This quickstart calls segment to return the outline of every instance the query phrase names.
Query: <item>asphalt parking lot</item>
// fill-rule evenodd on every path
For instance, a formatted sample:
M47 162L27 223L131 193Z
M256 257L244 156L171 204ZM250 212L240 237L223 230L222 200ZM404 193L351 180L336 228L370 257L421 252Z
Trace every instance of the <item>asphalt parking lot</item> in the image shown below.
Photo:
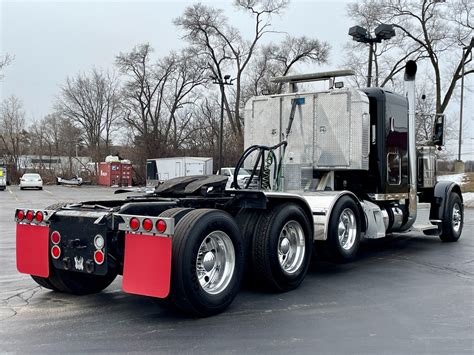
M314 261L302 287L286 294L269 294L245 286L226 313L206 319L189 319L172 312L163 302L156 302L150 298L126 294L121 291L121 277L100 294L79 297L51 292L36 285L29 276L17 273L15 263L15 225L13 218L15 207L43 208L55 202L118 197L108 188L47 186L43 191L22 191L11 185L8 190L0 193L0 352L36 353L71 352L248 353L333 353L337 354L360 353L444 353L457 354L474 352L474 209L467 209L463 236L458 243L441 243L437 237L427 237L420 234L400 235L389 239L364 244L356 261L345 266Z

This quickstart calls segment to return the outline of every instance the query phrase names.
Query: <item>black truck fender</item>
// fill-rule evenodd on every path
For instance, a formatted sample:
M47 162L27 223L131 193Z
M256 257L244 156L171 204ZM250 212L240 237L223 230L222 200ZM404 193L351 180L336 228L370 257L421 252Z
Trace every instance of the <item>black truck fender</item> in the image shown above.
M440 181L435 184L433 195L433 198L431 202L430 217L431 220L443 220L445 214L447 201L451 192L457 193L460 197L462 203L463 201L462 193L460 187L457 183L450 181Z

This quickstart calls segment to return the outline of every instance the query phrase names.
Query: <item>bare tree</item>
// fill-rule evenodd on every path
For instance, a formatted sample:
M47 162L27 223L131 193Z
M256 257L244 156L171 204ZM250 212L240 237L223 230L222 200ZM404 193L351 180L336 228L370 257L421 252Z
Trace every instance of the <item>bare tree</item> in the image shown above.
M247 101L251 96L258 95L262 93L273 94L281 93L282 89L282 84L276 84L271 82L272 77L286 75L299 64L303 63L308 64L321 64L326 63L329 53L330 47L327 42L322 42L316 39L310 39L305 36L299 37L288 36L282 42L276 43L272 43L262 46L257 53L255 59L251 65L250 69L250 73L244 86L243 101Z
M152 48L147 44L135 47L130 53L121 53L116 59L116 63L121 73L125 76L123 94L126 111L125 122L135 133L135 143L142 148L147 157L160 156L165 156L179 149L186 134L186 128L193 118L192 110L187 108L195 104L197 89L207 81L205 74L205 64L191 51L184 50L179 53L172 53L167 57L152 64L151 58Z
M0 56L0 80L2 80L4 76L3 71L4 68L10 64L13 60L13 56L7 53L6 55Z
M279 14L286 8L289 0L235 0L234 3L237 8L249 14L254 21L254 32L251 39L245 40L238 29L231 26L221 10L201 4L197 4L187 7L183 15L173 22L184 32L184 38L191 44L198 55L204 55L208 63L209 69L214 77L223 78L227 70L231 70L235 76L235 85L233 89L233 104L225 93L223 85L219 87L223 96L228 119L232 130L238 137L242 138L243 132L242 126L243 122L240 112L243 103L241 99L244 76L246 70L257 49L257 44L266 33L270 32L271 20L272 15Z
M0 110L0 148L6 161L14 165L14 170L13 174L16 174L19 168L19 158L23 153L28 143L28 136L25 127L25 114L20 99L14 96L12 96L3 100Z
M119 81L115 75L108 72L93 69L89 75L85 74L79 74L75 77L67 78L65 85L61 89L61 93L57 103L57 109L60 114L82 129L84 136L84 140L91 154L95 161L99 161L107 154L111 140L111 134L114 128L115 123L121 114L121 107ZM105 145L105 152L101 149Z

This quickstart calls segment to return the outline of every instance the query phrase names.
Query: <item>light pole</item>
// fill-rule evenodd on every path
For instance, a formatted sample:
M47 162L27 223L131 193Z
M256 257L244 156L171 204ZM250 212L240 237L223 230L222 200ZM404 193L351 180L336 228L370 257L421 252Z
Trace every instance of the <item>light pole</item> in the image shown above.
M463 112L463 108L464 86L464 71L466 59L465 57L466 55L466 51L470 49L471 51L471 56L472 54L472 49L474 45L474 37L472 37L469 45L462 48L463 52L462 52L461 83L461 87L460 108L460 117L459 132L458 153L458 161L461 161L461 156L462 136L462 132Z
M223 79L220 77L211 77L214 84L218 84L220 88L221 92L221 105L220 120L219 143L219 153L218 172L222 168L223 152L223 125L224 111L224 107L225 85L233 85L231 77L230 75L225 75Z
M388 40L395 36L395 31L393 25L385 24L381 24L375 28L374 32L375 36L371 36L367 29L360 26L354 26L349 29L349 35L353 37L353 40L358 42L363 43L369 44L369 55L368 68L367 83L367 87L371 87L372 75L372 67L374 48L374 43L380 43L384 40Z

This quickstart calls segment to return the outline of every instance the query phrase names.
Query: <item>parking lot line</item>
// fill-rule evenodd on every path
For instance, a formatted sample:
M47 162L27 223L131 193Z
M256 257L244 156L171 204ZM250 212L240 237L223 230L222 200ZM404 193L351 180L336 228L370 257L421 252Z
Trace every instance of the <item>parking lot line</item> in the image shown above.
M51 195L52 195L54 194L50 191L43 188L43 192L44 191L50 194Z
M13 195L16 201L18 202L19 200L16 195L17 194L13 193L13 191L9 188L7 189L9 193Z

